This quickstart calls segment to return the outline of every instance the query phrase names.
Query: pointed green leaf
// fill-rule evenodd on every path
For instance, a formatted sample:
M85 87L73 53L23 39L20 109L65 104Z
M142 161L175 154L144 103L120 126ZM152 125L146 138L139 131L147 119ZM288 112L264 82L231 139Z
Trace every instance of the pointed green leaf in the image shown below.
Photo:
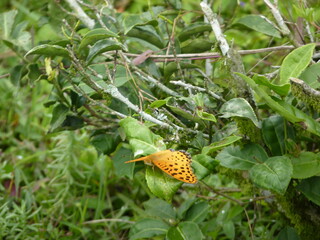
M145 218L137 222L130 228L129 239L129 240L133 240L146 238L151 239L156 236L160 236L165 235L170 227L169 225L161 220L149 218Z
M223 149L216 157L217 160L219 160L221 165L228 168L235 169L244 170L248 170L254 166L257 162L264 162L268 157L266 153L263 148L259 145L255 144L248 144L242 149L241 150L239 146L233 147L235 146L230 146Z
M275 101L276 99L269 96L269 94L259 86L250 78L240 73L235 73L244 79L248 84L255 92L258 96L262 98L271 109L275 111L280 115L287 119L287 120L293 122L293 123L302 121L304 120L292 114L292 111L289 111L278 103L278 101Z
M285 156L279 156L270 158L265 162L261 164L257 164L250 169L249 172L251 180L257 185L262 188L274 191L280 194L284 194L288 186L291 179L293 169L291 162L289 158Z
M181 42L182 42L186 40L190 39L190 37L196 34L202 33L208 31L212 31L211 25L207 23L199 22L195 23L193 23L189 25L184 28L183 28L178 37Z
M203 148L202 149L202 154L207 154L207 155L211 154L211 153L223 148L234 143L239 140L243 138L239 136L231 135L233 136L229 136L222 139L220 141L214 142L208 146L206 146Z
M122 119L119 123L120 125L124 131L128 139L134 138L143 141L147 143L156 145L162 138L160 136L155 134L151 132L149 128L144 124L133 118L129 117Z
M312 177L318 175L320 175L320 153L306 152L301 152L301 154L297 157L292 157L291 159L293 167L293 173L292 178L296 178L301 179Z
M51 132L55 130L61 126L66 119L67 115L69 111L69 108L62 104L60 104L56 106L55 107L53 110L51 122L51 128L50 130Z
M249 15L241 18L235 23L237 24L241 24L256 31L260 32L273 37L280 38L281 38L280 32L275 28L275 26L270 23L260 16L256 15Z
M106 40L106 38L115 37L115 38L119 37L118 35L113 32L108 30L104 28L96 28L98 29L94 29L86 33L81 41L79 46L79 50L83 50L82 49L90 44L91 45L102 39Z
M298 190L302 191L303 194L311 201L320 206L320 177L318 176L314 176L316 177L309 178L302 180L300 184L297 187Z
M270 89L274 91L276 93L281 96L286 96L288 93L290 89L290 85L289 83L282 85L276 85L271 83L265 76L259 75L255 75L254 74L253 79L257 84L266 86Z
M178 226L170 228L167 234L166 238L169 240L200 240L204 238L204 237L199 227L199 225L193 222L180 222L178 225Z
M310 63L315 46L315 44L311 43L313 44L308 44L298 48L294 50L289 54L286 57L283 61L283 62L280 69L280 80L279 85L281 85L289 83L290 76L291 77L293 77L298 78L300 75L306 68Z
M139 26L141 27L136 27L132 29L126 34L128 37L132 37L140 39L145 41L155 46L160 49L162 49L164 46L164 41L155 30L153 27L149 26Z
M64 48L60 46L56 45L45 44L41 45L40 45L33 48L29 51L27 52L25 56L33 55L36 54L48 56L53 57L57 56L61 56L66 58L70 58L68 51Z
M179 69L178 66L176 62L172 62L168 64L167 64L164 69L164 75L165 79L169 79L171 75ZM194 64L186 63L180 63L181 70L182 69L193 69L198 68L200 67Z
M143 203L146 213L150 216L168 220L169 221L175 220L176 216L176 213L172 205L165 201L161 199L155 198L153 198Z
M211 207L207 202L198 202L194 204L187 212L184 219L187 221L189 221L194 222L198 224L204 221L208 214Z
M256 116L251 106L245 99L241 98L234 98L223 104L220 110L220 113L223 114L221 117L225 118L236 117L234 116L247 118L249 119L258 127L260 125Z
M262 121L262 135L265 143L271 151L273 155L283 155L286 151L285 141L286 137L286 128L284 119L280 116L276 115L267 118Z
M104 52L115 50L120 50L124 49L124 46L121 44L112 40L104 39L105 40L100 40L98 41L90 48L88 56L86 61L89 63L98 55Z

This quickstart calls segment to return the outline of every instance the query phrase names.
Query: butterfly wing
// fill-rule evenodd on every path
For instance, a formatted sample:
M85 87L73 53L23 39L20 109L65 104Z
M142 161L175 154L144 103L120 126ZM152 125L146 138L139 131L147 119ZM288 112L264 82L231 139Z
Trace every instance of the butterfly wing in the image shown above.
M166 156L171 153L171 150L166 150L158 152L148 155L149 156L140 157L140 158L124 162L127 163L135 162L139 161L143 161L148 164L149 163L153 162L153 159L161 158L165 156Z
M197 179L191 167L191 164L192 160L189 154L184 151L166 150L165 154L163 154L154 158L152 158L152 163L171 176L177 179L178 180L188 183L196 183Z

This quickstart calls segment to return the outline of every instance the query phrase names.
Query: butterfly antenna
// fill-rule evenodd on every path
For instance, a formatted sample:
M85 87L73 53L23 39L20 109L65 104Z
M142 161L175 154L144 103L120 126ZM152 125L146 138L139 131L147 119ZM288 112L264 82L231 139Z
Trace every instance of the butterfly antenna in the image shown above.
M144 156L146 157L143 157L136 159L128 161L127 161L124 163L129 163L134 162L147 160L148 158L148 156Z

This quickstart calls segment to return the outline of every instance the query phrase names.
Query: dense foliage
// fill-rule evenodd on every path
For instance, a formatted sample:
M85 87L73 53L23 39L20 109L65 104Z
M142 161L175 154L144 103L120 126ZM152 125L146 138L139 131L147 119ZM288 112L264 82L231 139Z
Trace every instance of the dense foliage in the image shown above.
M7 0L0 3L0 51L1 97L0 146L0 236L4 239L268 239L315 239L320 230L320 117L320 73L318 48L320 7L318 1L274 1L214 1L213 7L204 2L188 0L148 1L133 0L121 1L50 1L34 0L12 1ZM170 148L185 150L192 155L192 166L199 182L195 184L185 184L172 178L157 168L139 163L126 165L126 161Z

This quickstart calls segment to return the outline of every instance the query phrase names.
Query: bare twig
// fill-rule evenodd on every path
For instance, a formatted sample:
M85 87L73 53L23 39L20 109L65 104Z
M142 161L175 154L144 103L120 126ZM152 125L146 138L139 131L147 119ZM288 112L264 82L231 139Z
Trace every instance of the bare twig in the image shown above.
M111 84L107 84L106 88L101 87L97 82L93 81L89 75L86 72L83 67L70 48L68 48L69 53L73 61L73 63L77 70L81 73L84 78L83 77L83 82L93 89L98 93L102 94L110 94L113 98L117 99L126 105L131 109L141 115L141 117L148 121L152 122L166 128L170 128L172 127L168 124L157 119L146 113L136 105L129 101L128 97L123 96L115 86ZM173 127L179 130L183 129L173 124L172 125Z
M230 200L235 202L241 206L243 206L245 203L239 200L232 197L230 197L230 196L216 190L210 186L203 182L209 191L211 191L216 194L224 197Z
M229 49L230 49L229 45L226 40L221 30L221 28L217 18L216 14L214 14L209 6L204 1L200 3L200 5L213 30L216 38L219 43L220 49L222 53L224 56L229 54Z
M245 208L244 207L244 211L247 219L250 232L251 236L251 239L254 240L254 236L252 226L251 225L249 216Z
M121 57L122 55L123 57L127 63L130 63L129 65L130 67L134 72L137 76L153 84L163 91L169 94L169 95L177 97L181 95L170 89L154 78L149 75L145 73L137 67L132 64L131 65L131 62L124 53L120 53Z
M220 96L216 94L211 91L207 90L204 88L196 86L194 86L190 84L180 81L170 81L171 84L172 82L172 84L184 87L187 89L192 89L202 92L206 92L212 96L213 97L220 100L225 101L225 100L220 97Z
M264 1L270 9L275 19L276 20L282 34L284 35L288 35L290 32L290 31L284 21L279 11L278 6L278 1L276 0L274 0L274 4L272 4L270 0L264 0Z
M120 222L125 223L134 224L135 222L123 219L115 219L111 218L107 218L105 219L100 219L94 220L83 222L83 224L95 224L99 223L114 222Z
M89 29L93 29L93 28L95 24L94 20L92 19L85 13L76 0L66 0L66 1L73 10L77 16Z
M290 50L295 48L295 46L289 45L287 46L282 46L263 48L259 49L245 50L240 50L237 52L241 55L244 55L260 53L276 51L279 51ZM190 59L194 60L199 59L204 59L217 58L221 57L219 53L217 52L211 52L209 53L197 53L181 54L177 54L176 57L181 59L182 58ZM148 56L150 57L148 58L157 59L175 59L175 56L171 54L165 55L159 55L153 54ZM122 53L125 55L129 57L136 57L140 55L141 54L126 53ZM111 51L110 51L109 54L116 53Z

